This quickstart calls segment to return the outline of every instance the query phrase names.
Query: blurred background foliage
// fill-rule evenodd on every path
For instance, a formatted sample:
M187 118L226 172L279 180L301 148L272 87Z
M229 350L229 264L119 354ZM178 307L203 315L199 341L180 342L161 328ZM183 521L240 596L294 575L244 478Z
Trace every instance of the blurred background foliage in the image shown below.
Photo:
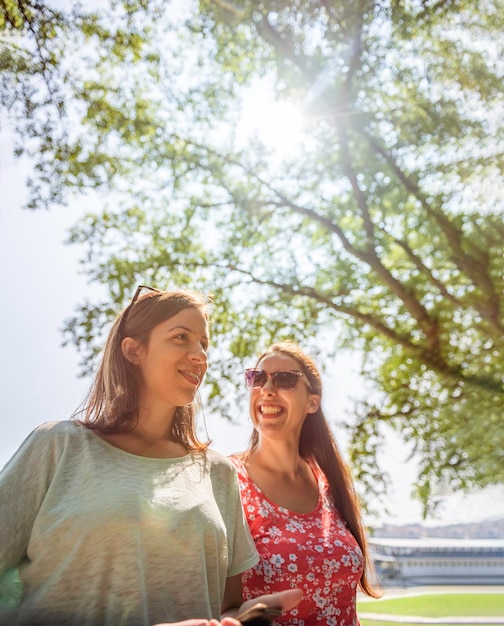
M117 0L85 3L0 0L0 102L17 136L16 153L32 159L27 208L39 211L89 195L89 212L77 221L67 241L85 246L82 268L92 282L107 286L104 302L85 302L65 325L65 340L80 347L83 373L92 372L109 323L140 283L164 288L188 286L212 295L212 367L207 380L209 407L231 417L235 414L243 363L273 341L291 338L310 350L320 364L329 364L337 351L348 347L363 354L362 374L370 389L346 424L350 440L348 455L363 497L385 490L387 478L377 466L377 455L386 444L384 424L410 442L420 462L416 490L426 512L435 505L434 494L439 483L463 490L504 481L504 233L502 184L504 144L504 8L502 0L435 0L330 2L314 1Z

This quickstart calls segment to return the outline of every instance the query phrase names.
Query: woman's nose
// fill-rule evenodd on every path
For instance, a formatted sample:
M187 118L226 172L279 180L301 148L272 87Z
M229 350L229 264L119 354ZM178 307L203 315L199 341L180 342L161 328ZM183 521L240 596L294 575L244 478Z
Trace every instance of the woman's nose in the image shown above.
M191 360L192 360L199 363L205 363L207 360L207 354L205 349L201 346L197 347L195 347L191 352L189 356Z
M276 390L272 383L272 379L269 376L266 382L261 388L261 393L265 395L272 395L276 394Z

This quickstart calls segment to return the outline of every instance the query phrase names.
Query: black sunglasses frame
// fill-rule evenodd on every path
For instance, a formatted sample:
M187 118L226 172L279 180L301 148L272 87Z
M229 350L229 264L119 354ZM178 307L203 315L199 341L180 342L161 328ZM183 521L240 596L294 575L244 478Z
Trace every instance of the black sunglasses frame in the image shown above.
M249 368L245 370L245 380L246 384L249 389L261 389L267 382L267 380L271 378L273 387L277 390L283 391L287 391L295 389L300 379L304 381L309 391L312 392L311 386L309 380L303 372L296 370L284 370L270 373L260 368ZM282 386L280 382L281 377L286 374L290 374L295 376L295 380L292 378L294 384L286 386ZM256 377L261 377L262 384L255 384L254 382ZM265 374L266 378L262 378Z
M117 334L122 340L122 333L128 317L131 310L137 301L141 294L143 290L155 293L161 293L161 290L145 285L138 285L134 295L129 304L124 311Z

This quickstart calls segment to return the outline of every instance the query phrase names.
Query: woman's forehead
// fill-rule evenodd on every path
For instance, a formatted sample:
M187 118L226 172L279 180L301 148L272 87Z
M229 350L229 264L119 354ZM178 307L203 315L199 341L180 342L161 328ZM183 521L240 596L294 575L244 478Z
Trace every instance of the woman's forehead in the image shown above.
M268 371L272 371L286 369L290 370L293 369L300 369L299 363L292 357L288 355L276 352L267 355L262 358L257 366Z
M200 309L193 307L187 307L176 314L168 318L162 323L165 328L173 328L182 327L190 330L198 334L208 336L209 332L209 324L206 315Z

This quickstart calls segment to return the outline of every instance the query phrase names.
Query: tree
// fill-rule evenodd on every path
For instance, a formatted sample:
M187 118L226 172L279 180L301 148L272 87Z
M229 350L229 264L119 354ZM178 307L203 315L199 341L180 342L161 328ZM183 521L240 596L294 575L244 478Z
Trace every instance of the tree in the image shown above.
M90 213L72 231L70 241L88 245L84 267L91 279L110 286L110 301L99 304L86 303L66 327L67 339L84 348L83 369L93 365L99 331L139 281L159 286L186 285L214 293L213 330L222 370L209 381L210 400L229 413L235 404L236 373L244 360L273 340L292 337L327 357L343 345L360 349L366 357L362 371L378 391L358 407L351 431L350 457L359 483L367 490L377 490L376 452L381 448L384 423L412 441L421 461L416 491L427 509L440 479L460 489L497 483L504 479L504 424L503 255L502 173L503 67L497 51L502 47L504 13L501 0L328 3L308 0L234 3L200 0L199 5L130 0L113 6L113 18L98 12L66 27L81 38L80 66L72 74L70 103L82 126L62 140L44 143L44 132L32 134L36 144L50 146L38 156L42 173L31 199L31 207L68 199L70 192L92 188L109 193L109 206ZM254 89L269 84L277 99L300 103L307 121L302 145L283 157L259 136L243 135L239 116ZM37 81L37 73L16 69L6 75Z

